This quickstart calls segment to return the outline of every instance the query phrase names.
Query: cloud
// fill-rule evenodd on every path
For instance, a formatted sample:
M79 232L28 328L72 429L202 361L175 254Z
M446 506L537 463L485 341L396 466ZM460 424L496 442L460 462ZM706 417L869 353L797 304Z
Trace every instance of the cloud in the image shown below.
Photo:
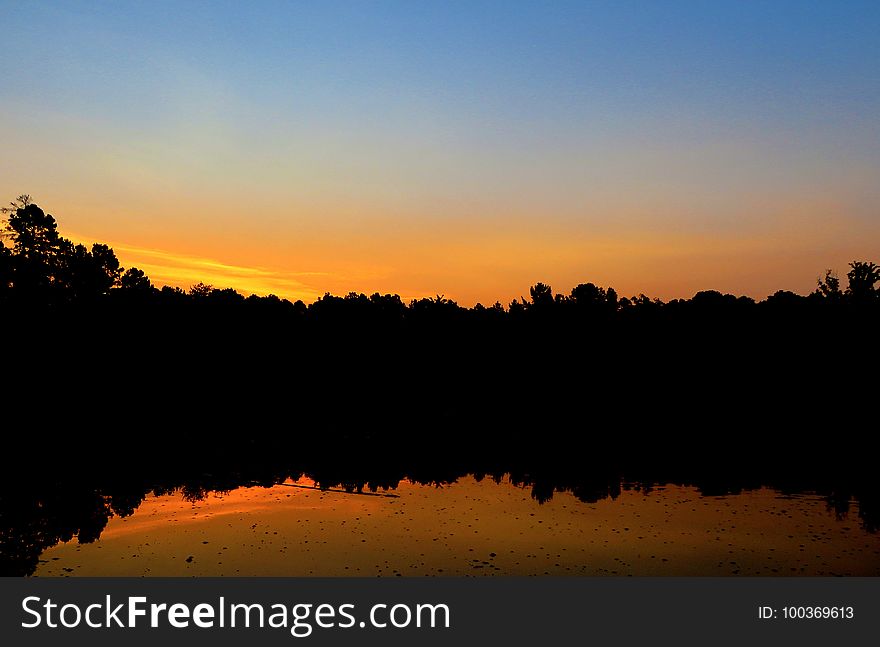
M256 266L237 265L206 257L179 253L120 243L108 243L116 252L124 267L137 267L144 271L156 286L168 285L186 288L201 282L220 288L231 287L244 294L272 294L293 300L300 299L310 303L325 292L309 282L309 278L328 276L327 272L311 271L286 271ZM72 236L74 242L91 243L86 237Z

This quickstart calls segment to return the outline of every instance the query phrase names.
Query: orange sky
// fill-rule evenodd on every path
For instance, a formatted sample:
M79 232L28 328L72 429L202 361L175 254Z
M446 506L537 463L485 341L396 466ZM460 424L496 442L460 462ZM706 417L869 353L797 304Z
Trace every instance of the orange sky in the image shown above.
M112 244L125 266L141 266L156 283L188 287L197 282L311 301L325 292L393 292L409 298L442 294L463 304L509 302L540 280L565 293L582 281L667 299L709 288L761 298L781 288L808 293L827 267L845 275L849 260L880 260L880 95L876 5L845 11L840 3L746 6L737 2L642 4L637 12L618 3L519 4L503 13L478 1L462 3L317 6L265 3L211 7L185 3L129 5L110 12L79 2L8 7L0 91L0 201L26 193L58 219L65 236Z
M351 291L400 293L406 299L442 293L466 305L509 301L528 292L528 286L542 280L565 292L581 281L613 286L624 295L643 293L663 298L690 296L699 289L718 289L761 298L780 288L808 292L826 267L836 268L843 276L848 260L871 257L876 233L847 218L845 207L819 201L766 206L769 217L743 216L740 226L716 233L670 219L668 228L620 216L620 225L585 227L576 221L534 221L525 216L469 221L465 219L425 219L420 225L391 218L365 217L354 227L343 228L338 222L302 219L309 226L293 227L290 221L266 225L221 216L214 230L198 231L209 218L195 216L191 224L171 209L161 218L178 226L141 229L137 223L157 218L154 211L139 217L120 209L119 223L107 222L106 229L124 229L113 237L99 234L102 227L88 227L94 209L71 206L64 217L54 210L67 234L78 241L108 241L126 266L139 266L159 285L168 284L186 288L199 281L248 293L271 294L310 302L326 292L344 294ZM64 227L67 222L79 226L78 231Z

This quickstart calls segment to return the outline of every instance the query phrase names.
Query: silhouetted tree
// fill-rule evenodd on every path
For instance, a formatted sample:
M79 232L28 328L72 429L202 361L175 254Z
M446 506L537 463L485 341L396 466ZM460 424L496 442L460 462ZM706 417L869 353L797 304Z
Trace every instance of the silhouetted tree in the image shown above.
M825 272L824 278L817 281L818 287L816 293L822 297L832 302L837 302L841 300L843 294L840 288L840 282L836 273L828 268Z
M529 288L532 305L538 308L546 308L553 305L553 294L550 286L540 282Z
M767 298L766 303L768 306L787 311L792 311L804 303L806 299L802 296L787 290L779 290Z
M210 291L209 296L210 301L214 304L226 307L233 306L244 303L245 299L242 295L232 288L227 288L223 289L214 289Z
M11 249L3 253L5 264L3 276L7 287L14 290L19 300L43 305L86 300L109 295L110 289L118 285L123 270L113 250L106 245L95 243L90 250L81 244L75 244L59 235L56 220L33 203L28 195L22 195L2 211L8 216L4 229L6 237L12 244Z
M206 298L210 296L213 290L213 286L202 282L192 285L189 291L189 295L197 299Z
M524 298L522 301L515 299L513 299L508 307L508 312L514 317L519 317L525 312L526 306Z
M597 286L592 283L578 284L571 292L570 300L574 305L577 311L589 317L601 316L606 317L615 314L619 307L619 299L616 291L612 288L605 289Z
M847 294L855 303L866 303L877 299L878 293L874 286L880 279L880 268L874 262L863 262L857 261L849 264L851 269L847 274L849 284L847 290Z
M21 195L7 207L3 211L8 214L6 229L13 243L13 252L18 257L45 261L57 252L60 239L57 229L57 224L54 218L32 203L29 195Z
M122 269L112 249L102 244L94 244L91 251L81 244L74 245L63 239L59 247L58 266L56 280L63 289L68 300L87 300L107 295L119 283Z
M92 263L90 280L91 286L97 294L108 294L111 288L118 285L124 270L112 249L104 244L94 243L91 250Z
M129 292L145 294L150 293L154 289L150 280L143 271L137 268L130 268L120 277L120 288L125 291Z
M9 215L5 227L9 239L12 243L12 286L19 293L29 298L51 300L46 293L55 282L59 254L62 240L58 234L56 220L30 201L30 196L22 195L3 211Z

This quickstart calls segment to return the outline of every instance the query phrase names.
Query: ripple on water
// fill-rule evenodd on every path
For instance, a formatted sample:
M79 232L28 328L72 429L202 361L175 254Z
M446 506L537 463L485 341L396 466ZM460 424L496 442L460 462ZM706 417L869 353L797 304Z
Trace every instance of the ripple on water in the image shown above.
M880 575L880 537L865 531L857 521L857 504L853 501L849 516L838 517L819 496L783 494L764 488L734 495L703 497L695 488L667 485L646 490L625 486L616 497L585 504L566 492L541 505L522 488L508 482L466 478L440 488L403 482L391 498L295 488L289 485L315 485L308 480L271 487L246 487L188 502L178 494L148 497L129 518L112 518L98 541L85 545L70 541L44 551L37 575L369 575L392 576L443 575Z

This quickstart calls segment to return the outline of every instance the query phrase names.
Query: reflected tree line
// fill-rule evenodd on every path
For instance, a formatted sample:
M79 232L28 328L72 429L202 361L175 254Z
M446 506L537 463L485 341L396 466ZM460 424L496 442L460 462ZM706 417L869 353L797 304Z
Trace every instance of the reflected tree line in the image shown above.
M856 496L866 528L877 528L876 439L880 267L869 261L852 262L843 282L827 271L808 296L780 291L761 301L710 291L666 302L644 296L622 297L614 290L585 282L564 295L539 282L513 303L467 308L441 296L404 302L398 295L326 295L310 304L197 285L188 290L154 286L140 269L123 268L110 247L76 245L60 235L55 219L23 196L7 210L0 256L0 383L4 420L0 508L0 573L31 573L43 548L71 537L96 539L111 514L129 514L147 493L182 489L190 495L308 474L323 486L353 489L394 486L404 477L420 483L446 483L470 473L495 478L508 473L541 500L567 489L586 501L615 495L622 482L695 484L707 493L770 485L786 491L819 491L840 511Z
M288 440L265 443L241 443L232 454L218 447L177 446L171 458L155 447L146 450L148 460L107 462L102 469L84 469L79 456L49 472L30 469L0 477L0 575L29 576L37 569L43 552L58 543L75 539L81 544L97 541L112 517L129 517L148 496L175 494L195 503L213 492L225 493L240 487L257 486L270 487L291 478L309 477L322 489L341 489L351 493L393 490L404 480L440 488L468 475L527 488L535 501L546 503L558 492L569 492L585 504L618 497L625 488L640 490L648 497L655 487L671 484L696 487L704 496L732 495L767 485L783 493L817 493L825 498L829 512L841 519L851 514L851 501L858 501L858 518L865 529L875 533L880 525L880 500L869 472L842 465L830 468L822 457L802 453L797 460L779 462L776 457L744 464L725 460L694 462L689 452L664 442L651 443L636 452L607 437L590 449L582 445L528 447L522 444L492 449L495 441L452 446L437 447L431 452L408 452L399 439L379 434L366 441L360 436L316 441Z

